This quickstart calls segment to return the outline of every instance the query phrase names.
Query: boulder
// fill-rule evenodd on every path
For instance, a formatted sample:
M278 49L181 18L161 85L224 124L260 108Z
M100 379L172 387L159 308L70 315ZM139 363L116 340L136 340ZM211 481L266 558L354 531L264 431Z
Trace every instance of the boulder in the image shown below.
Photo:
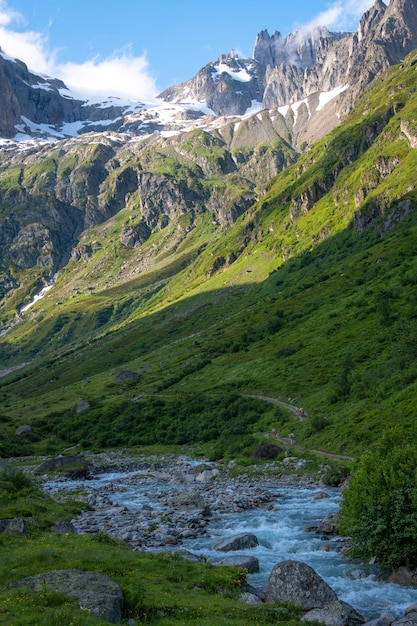
M16 428L15 434L18 435L26 434L31 432L32 430L31 426L26 424L25 425L21 425Z
M115 383L122 384L127 383L138 378L139 378L139 374L135 372L128 370L121 370L115 377L114 379Z
M415 603L405 609L405 615L406 617L413 613L417 613L417 603ZM384 624L383 626L385 626Z
M10 519L4 519L0 520L0 533L21 537L29 535L29 531L25 520L21 518L12 518Z
M195 481L199 482L204 483L208 482L217 477L220 473L218 469L206 469L201 472L195 475Z
M303 616L301 620L303 622L319 622L327 626L357 626L365 623L365 619L348 604L340 601L335 601L321 608L317 608L310 611Z
M39 466L35 470L34 474L41 474L46 473L64 468L69 471L73 470L89 472L90 467L83 454L77 455L61 455L57 457L46 460Z
M253 594L246 592L244 592L239 598L239 602L249 605L257 605L262 604L262 600L257 596Z
M216 565L223 566L234 566L241 567L245 569L250 573L259 573L259 561L256 557L240 555L236 555L234 556L230 556L216 562Z
M389 578L389 582L393 582L393 583L402 585L411 586L417 586L417 570L411 570L404 566L403 566L392 572Z
M77 404L76 411L77 415L78 414L90 408L90 403L84 399Z
M417 626L417 613L413 613L405 617L394 622L393 622L392 626Z
M172 508L178 510L186 511L205 510L206 506L204 499L198 491L190 490L184 490L183 492L179 493L172 497L168 501L168 505Z
M338 533L337 525L338 515L336 512L325 517L321 522L318 527L318 532L328 535L337 535Z
M338 601L335 592L330 587L310 566L302 562L291 560L285 560L275 565L271 572L268 582L266 598L267 602L289 602L308 611L317 608L322 608L328 604Z
M60 534L74 534L77 532L75 527L71 522L64 520L60 520L52 524L51 529L51 530Z
M257 547L259 544L257 537L251 533L242 533L229 538L225 538L220 540L214 544L213 549L217 551L225 551L223 552L232 551L243 550Z
M123 595L119 586L106 576L93 572L78 570L58 570L31 576L11 585L12 587L27 586L36 591L47 590L63 594L78 601L80 608L86 610L96 617L113 624L120 624L122 617Z

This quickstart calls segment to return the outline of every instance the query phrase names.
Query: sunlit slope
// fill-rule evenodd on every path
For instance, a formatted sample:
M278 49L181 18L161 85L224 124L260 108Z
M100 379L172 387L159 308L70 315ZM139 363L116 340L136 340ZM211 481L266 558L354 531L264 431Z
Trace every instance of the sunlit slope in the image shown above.
M412 429L415 419L417 320L416 200L417 168L417 54L378 79L345 122L273 181L260 198L228 231L215 230L204 212L179 246L169 249L168 232L148 238L141 253L150 263L135 275L132 269L104 285L103 272L108 276L122 260L113 258L105 245L88 258L82 270L91 282L87 287L78 265L70 262L59 276L55 287L3 337L3 367L29 364L0 380L5 442L13 448L15 426L22 422L34 425L26 446L54 446L83 440L85 445L120 445L145 441L151 429L158 440L158 414L181 415L181 424L195 419L183 406L202 396L211 400L213 413L235 393L295 399L310 415L305 421L272 412L242 422L242 433L259 432L278 421L278 428L295 434L305 447L322 447L335 451L360 451L390 422ZM181 430L172 416L171 441L198 440L198 428ZM122 368L140 374L129 382L119 383L115 378ZM117 232L118 215L103 228ZM219 424L210 434L217 440L224 434ZM82 400L90 405L78 415L75 408ZM99 439L97 433L107 427L108 437ZM97 233L85 231L85 243ZM160 403L151 407L150 395ZM117 438L112 423L118 421Z

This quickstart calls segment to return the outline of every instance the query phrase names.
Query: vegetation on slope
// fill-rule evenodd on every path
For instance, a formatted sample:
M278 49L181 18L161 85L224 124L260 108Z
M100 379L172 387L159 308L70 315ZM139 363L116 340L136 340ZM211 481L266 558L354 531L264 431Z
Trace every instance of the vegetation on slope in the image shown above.
M213 442L223 440L222 449L232 451L240 421L242 434L256 437L274 426L285 435L292 432L305 447L355 454L365 449L391 422L397 422L406 431L414 427L416 379L416 216L415 177L417 154L411 135L417 110L415 54L398 67L390 69L364 97L346 121L274 180L261 199L226 231L211 230L203 212L198 232L189 231L187 243L171 249L168 244L170 230L152 235L139 249L143 257L157 250L158 262L136 274L122 271L127 257L112 251L112 244L123 223L121 214L90 233L92 243L100 227L110 240L79 265L71 262L59 276L55 288L3 337L3 367L28 364L1 379L3 454L59 449L61 445L78 438L87 446L102 446L102 424L114 414L124 426L118 431L117 445L145 442L151 429L156 441L166 442L166 426L152 430L151 424L160 424L161 412L173 416L170 436L182 441L193 430L197 414L185 412L184 404L199 406L201 397L213 416ZM250 420L251 407L216 422L219 407L235 402L236 394L292 399L310 415L303 420L256 399ZM195 137L188 137L183 147L197 158L210 154L222 160L221 145L214 139L202 147ZM115 377L122 368L140 374L128 384L117 383ZM34 430L25 438L13 434L18 423L30 423ZM119 264L110 285L100 287L100 278ZM81 400L90 404L79 416L76 409ZM200 438L210 438L204 428Z

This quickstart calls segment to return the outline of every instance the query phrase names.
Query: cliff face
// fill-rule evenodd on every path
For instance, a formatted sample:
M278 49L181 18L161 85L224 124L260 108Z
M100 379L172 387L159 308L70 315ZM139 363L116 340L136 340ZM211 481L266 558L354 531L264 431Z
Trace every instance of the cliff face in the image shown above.
M184 102L190 95L197 100L206 102L215 114L241 114L255 98L261 108L271 109L304 102L306 109L303 115L298 115L295 124L292 114L287 120L294 144L310 143L331 130L352 107L369 83L384 69L399 62L417 46L417 0L392 0L388 7L382 0L376 0L375 4L362 16L357 33L333 33L324 28L315 28L311 32L297 31L284 38L277 30L270 36L265 29L257 35L252 59L237 59L231 56L225 56L208 65L191 80L163 92L160 97L168 101ZM327 94L336 89L340 90L335 103L325 111L312 107L317 101L317 94ZM235 70L239 64L244 67L247 77L244 86ZM223 70L219 76L219 66Z

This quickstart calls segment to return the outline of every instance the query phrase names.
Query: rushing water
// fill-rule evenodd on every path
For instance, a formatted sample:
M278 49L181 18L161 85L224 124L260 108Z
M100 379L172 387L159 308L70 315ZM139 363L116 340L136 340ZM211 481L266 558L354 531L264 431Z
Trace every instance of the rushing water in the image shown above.
M381 581L376 567L348 560L340 552L340 537L325 542L320 535L307 529L318 524L325 516L338 510L339 506L339 495L335 492L328 491L325 499L317 498L318 491L299 489L280 490L277 511L266 511L260 510L224 516L211 526L213 539L203 539L187 542L187 548L209 558L219 558L219 553L212 550L213 544L220 538L243 532L250 532L256 535L259 541L257 548L241 552L258 558L260 565L260 572L250 576L250 582L255 586L266 588L269 575L274 565L282 560L291 559L307 563L317 571L336 592L340 600L345 600L368 619L389 611L398 617L403 617L405 608L417 601L417 589L391 584Z
M249 582L254 586L265 589L271 570L276 563L286 559L291 559L305 562L315 569L335 591L340 599L349 603L367 619L371 619L385 612L391 612L398 618L403 617L405 608L417 602L417 589L388 583L381 580L376 567L348 560L340 553L340 538L323 539L319 534L311 530L328 515L337 511L339 507L340 493L336 490L290 488L277 490L274 509L269 511L260 509L214 517L208 527L210 537L184 540L183 548L212 560L222 558L231 554L214 551L213 546L219 539L244 532L251 532L257 536L259 543L258 548L232 553L254 556L260 561L260 573L249 575ZM114 502L125 505L131 510L140 511L144 504L150 504L155 509L159 508L158 503L153 500L150 485L133 484L127 479L131 474L105 474L84 485L98 489L111 482L113 486L111 497ZM67 483L68 487L82 486L81 481ZM164 488L159 483L158 490Z

